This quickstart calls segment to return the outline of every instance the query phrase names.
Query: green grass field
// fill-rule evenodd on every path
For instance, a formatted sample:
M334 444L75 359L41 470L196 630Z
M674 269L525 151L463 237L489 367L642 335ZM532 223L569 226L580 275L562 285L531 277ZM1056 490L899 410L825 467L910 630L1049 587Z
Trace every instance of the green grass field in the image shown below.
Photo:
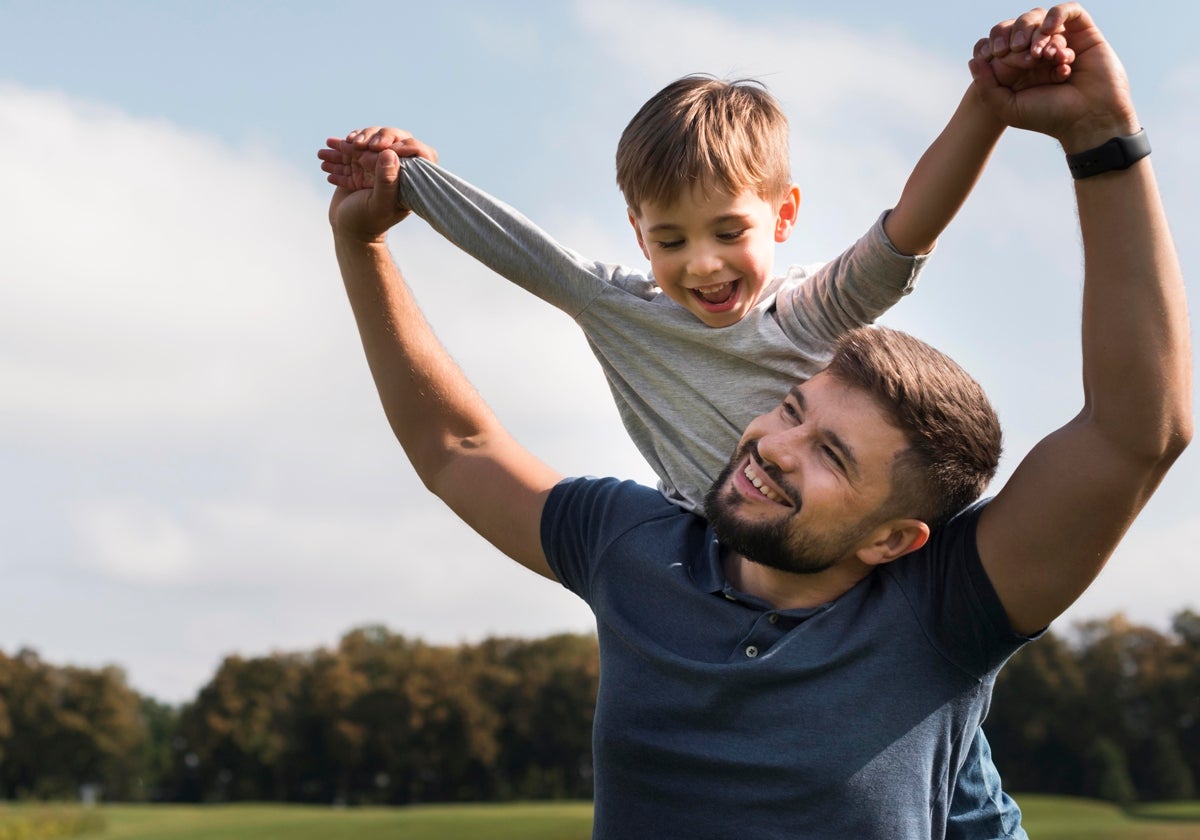
M101 809L108 825L103 835L86 835L115 840L328 840L500 840L589 840L592 812L590 803L540 803L530 804L427 806L404 808L348 808L259 805L204 806L105 806Z
M1113 805L1092 800L1027 794L1015 796L1024 814L1023 825L1032 840L1141 840L1200 840L1200 801L1139 806L1133 815L1127 815Z
M98 809L106 824L104 832L81 835L92 840L335 840L583 840L590 838L591 808L589 803L508 804L336 809L325 807L261 805L204 806L106 805ZM1110 805L1096 801L1024 794L1018 798L1025 815L1025 826L1032 840L1200 840L1200 801L1142 806L1133 817ZM0 810L0 838L6 821L34 809L12 806Z

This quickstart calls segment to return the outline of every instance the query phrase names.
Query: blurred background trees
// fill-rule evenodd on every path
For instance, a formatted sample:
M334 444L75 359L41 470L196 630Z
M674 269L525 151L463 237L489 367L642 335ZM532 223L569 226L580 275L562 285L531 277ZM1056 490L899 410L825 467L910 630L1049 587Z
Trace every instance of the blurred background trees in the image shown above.
M81 795L133 801L290 801L352 804L591 797L591 726L598 680L597 640L590 635L560 635L534 640L495 638L473 645L433 646L372 625L348 632L334 648L256 657L229 656L192 701L176 708L136 694L118 668L88 669L50 665L29 650L0 655L0 798L75 798ZM1017 654L1000 673L985 728L1007 790L1100 797L1119 803L1197 798L1200 775L1200 614L1188 610L1176 615L1169 633L1131 624L1120 616L1080 625L1065 635L1049 633Z
M991 711L984 726L1007 789L1097 797L1120 803L1196 798L1200 766L1200 614L1186 610L1176 615L1169 634L1131 624L1122 616L1081 624L1067 639L1050 634L1020 651L997 677Z

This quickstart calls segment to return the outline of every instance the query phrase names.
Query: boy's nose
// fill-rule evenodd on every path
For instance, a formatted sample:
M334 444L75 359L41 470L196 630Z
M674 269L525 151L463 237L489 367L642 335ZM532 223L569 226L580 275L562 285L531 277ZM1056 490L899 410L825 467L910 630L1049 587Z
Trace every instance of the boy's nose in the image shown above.
M687 265L687 270L690 275L697 277L707 277L716 273L722 269L722 263L719 257L710 251L700 251L693 254L689 259Z

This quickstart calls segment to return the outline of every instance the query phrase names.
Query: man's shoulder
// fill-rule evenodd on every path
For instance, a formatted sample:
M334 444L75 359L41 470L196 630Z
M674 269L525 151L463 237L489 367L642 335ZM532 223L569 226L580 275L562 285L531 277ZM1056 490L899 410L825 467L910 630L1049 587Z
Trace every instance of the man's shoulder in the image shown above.
M708 531L708 523L704 518L666 499L659 490L635 482L608 478L566 478L553 489L543 509L541 528L544 545L573 546L590 554L620 542L632 545L647 541L655 543L664 549L671 543L684 544L703 537Z
M553 489L547 501L543 517L560 516L569 511L573 516L606 521L645 521L680 515L691 515L666 499L660 491L631 480L623 480L612 477L583 476L563 479Z

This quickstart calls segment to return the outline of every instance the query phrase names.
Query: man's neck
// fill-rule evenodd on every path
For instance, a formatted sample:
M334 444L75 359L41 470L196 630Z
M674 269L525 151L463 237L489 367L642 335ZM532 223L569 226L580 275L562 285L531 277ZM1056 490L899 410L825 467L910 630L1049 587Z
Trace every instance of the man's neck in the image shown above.
M871 567L856 560L843 561L825 571L809 574L799 574L780 571L754 562L734 552L722 550L722 564L728 583L740 591L764 601L779 610L811 608L832 602L850 590L871 571Z

